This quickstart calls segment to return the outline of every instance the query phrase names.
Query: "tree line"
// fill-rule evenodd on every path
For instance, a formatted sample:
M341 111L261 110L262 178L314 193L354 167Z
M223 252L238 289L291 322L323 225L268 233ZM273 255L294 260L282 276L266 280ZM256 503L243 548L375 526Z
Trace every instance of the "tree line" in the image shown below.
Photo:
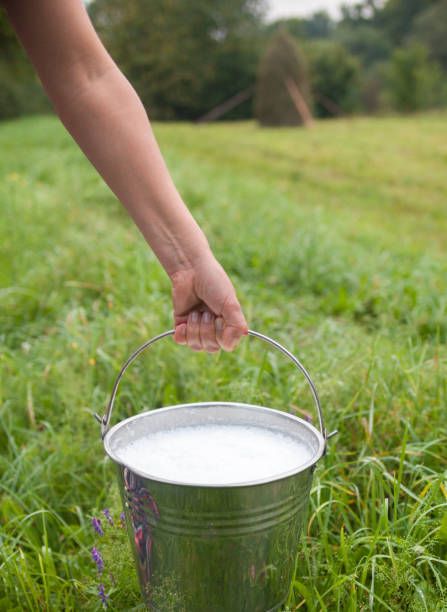
M198 120L206 116L240 119L256 116L266 124L299 123L302 119L298 108L307 108L311 114L320 117L389 111L408 112L447 105L447 0L362 0L351 6L343 5L341 18L335 22L326 12L318 12L307 18L282 19L271 23L266 22L263 0L126 0L92 0L87 6L94 24L112 56L135 87L152 119L165 120ZM49 107L33 73L4 16L0 13L0 118L43 111Z

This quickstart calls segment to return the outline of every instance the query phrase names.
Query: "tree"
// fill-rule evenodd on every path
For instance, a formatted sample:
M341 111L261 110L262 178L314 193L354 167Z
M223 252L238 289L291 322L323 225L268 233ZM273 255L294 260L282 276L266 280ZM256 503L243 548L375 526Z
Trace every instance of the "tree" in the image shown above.
M363 65L367 67L371 66L377 62L381 62L387 59L391 56L393 49L392 45L389 39L382 30L367 22L355 25L351 22L342 22L337 29L335 39L362 62Z
M335 27L335 23L326 11L319 11L307 18L285 18L277 20L267 26L266 32L271 35L281 29L285 29L288 33L297 38L301 39L310 38L308 39L329 38L332 34Z
M382 9L382 0L362 0L352 5L346 4L341 4L341 9L342 21L356 24L360 23L371 22L375 20L376 16Z
M312 91L316 116L325 117L352 112L358 106L359 98L359 62L340 44L330 41L320 41L312 44L309 50Z
M309 105L310 95L310 90L305 60L294 39L284 30L280 30L275 34L260 63L258 74L255 103L255 116L262 125L269 126L290 126L303 124L303 120L293 100L287 83L292 82L298 90L305 103Z
M439 0L388 0L385 4L382 10L377 13L377 25L384 28L393 43L396 45L403 43L405 39L411 30L414 22L417 17L431 5Z
M328 38L332 35L335 25L327 11L317 11L305 20L304 19L305 27L305 33L307 37L312 39L319 38Z
M430 6L424 11L418 15L414 21L410 36L412 40L418 41L429 49L431 57L436 61L440 63L445 70L447 70L447 0L441 0Z
M49 104L37 78L4 13L0 7L0 119L12 118L24 114L47 111L49 110Z
M256 70L261 13L261 0L195 0L189 3L182 0L125 0L95 0L90 7L91 16L106 45L126 75L135 87L152 117L160 119L195 119L229 97L253 84Z

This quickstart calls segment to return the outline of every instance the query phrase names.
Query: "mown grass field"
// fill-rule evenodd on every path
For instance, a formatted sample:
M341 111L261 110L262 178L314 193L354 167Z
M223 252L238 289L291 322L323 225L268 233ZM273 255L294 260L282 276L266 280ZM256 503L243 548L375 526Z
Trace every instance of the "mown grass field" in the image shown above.
M275 337L298 355L317 382L329 430L340 429L315 476L308 519L287 606L287 610L379 610L446 611L447 605L447 115L429 115L409 118L362 119L319 123L311 130L262 130L251 124L206 126L160 125L155 128L176 183L236 285L251 328ZM103 412L117 369L134 347L171 326L169 281L129 219L55 118L33 118L0 125L0 335L1 346L0 471L0 610L100 610L97 588L99 581L89 550L96 544L105 558L104 584L110 610L129 610L138 607L139 597L123 529L108 527L103 539L94 533L90 519L110 507L115 520L120 511L113 467L104 454L93 412ZM185 401L224 399L259 403L300 414L313 412L308 391L291 366L250 339L233 354L197 355L168 341L132 367L120 393L115 420L145 409Z

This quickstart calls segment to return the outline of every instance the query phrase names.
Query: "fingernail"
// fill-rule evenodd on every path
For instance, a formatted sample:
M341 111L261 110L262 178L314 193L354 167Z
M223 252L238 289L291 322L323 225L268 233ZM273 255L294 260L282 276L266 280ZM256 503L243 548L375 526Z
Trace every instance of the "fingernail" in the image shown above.
M220 332L222 331L224 326L223 323L223 319L221 318L217 318L216 321L216 329L219 333Z
M207 311L205 311L202 316L202 319L203 323L210 323L211 321L211 314Z
M193 323L197 323L199 319L199 315L197 311L194 311L191 315L191 320Z

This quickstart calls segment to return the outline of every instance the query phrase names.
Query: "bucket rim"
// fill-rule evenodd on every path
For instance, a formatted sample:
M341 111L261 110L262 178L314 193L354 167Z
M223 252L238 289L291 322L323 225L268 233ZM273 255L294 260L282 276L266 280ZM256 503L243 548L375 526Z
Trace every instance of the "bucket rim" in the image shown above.
M103 439L104 450L113 462L129 470L138 476L155 482L178 486L198 488L240 488L267 484L288 478L299 474L316 465L325 452L325 441L320 431L304 419L283 411L254 404L221 401L217 401L185 403L149 410L127 418L114 425L105 435ZM288 470L272 477L262 478L254 480L221 484L185 482L158 477L127 465L110 449L110 440L116 432L129 423L143 418L149 415L186 408L204 408L212 406L240 407L277 414L286 419L298 422L313 433L318 441L318 448L313 457L296 468Z

